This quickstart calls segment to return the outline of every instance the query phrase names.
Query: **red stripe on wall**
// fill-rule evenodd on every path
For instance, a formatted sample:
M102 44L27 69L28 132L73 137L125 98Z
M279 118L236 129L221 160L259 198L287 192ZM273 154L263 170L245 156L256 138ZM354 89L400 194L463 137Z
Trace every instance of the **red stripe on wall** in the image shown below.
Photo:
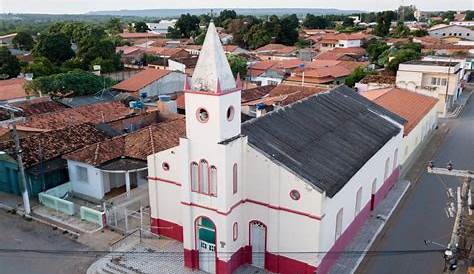
M181 186L181 184L177 182L161 178L155 177L153 177L149 176L148 179L151 180L158 181L171 184L179 186Z
M182 226L162 219L152 218L151 219L151 232L155 234L161 235L178 241L183 243L183 230Z

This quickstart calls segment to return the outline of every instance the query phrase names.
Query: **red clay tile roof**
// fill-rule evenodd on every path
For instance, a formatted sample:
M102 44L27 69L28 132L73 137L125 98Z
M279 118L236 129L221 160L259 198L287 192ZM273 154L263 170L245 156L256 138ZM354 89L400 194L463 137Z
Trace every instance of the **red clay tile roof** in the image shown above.
M266 86L262 86L248 89L242 90L241 95L241 99L242 103L262 98L264 96L270 93L277 86L268 85Z
M322 92L327 89L315 87L303 87L295 85L286 85L282 84L275 87L269 92L268 96L258 99L242 103L245 105L256 105L260 103L267 105L277 105L284 106L313 95Z
M26 82L27 81L23 78L13 78L15 79L1 80L0 81L0 101L5 100L10 100L23 98L27 96L25 89L23 87Z
M123 55L127 55L135 53L139 53L144 51L144 48L143 48L136 46L122 46L120 47L116 47L115 51L117 52L115 53L122 53Z
M395 76L379 74L372 74L364 77L360 82L364 84L372 83L387 84L395 84L396 80L396 78Z
M147 38L158 38L162 36L157 34L151 33L121 33L118 35L124 39L130 39Z
M19 102L10 104L18 108L22 109L22 116L25 117L31 116L37 114L47 113L67 109L67 107L63 105L50 100L49 97L43 97L41 98L37 98ZM0 121L9 119L10 115L0 109Z
M273 54L278 54L285 55L290 54L296 51L297 49L296 47L292 46L288 46L280 44L269 44L254 50L254 52L262 54L268 54L266 53Z
M332 50L325 52L322 53L317 56L316 59L321 60L339 60L345 56L352 56L355 58L359 58L366 54L366 52L364 48L358 47L354 47L352 48L336 48Z
M93 144L64 156L63 158L89 164L95 166L99 166L112 160L123 157L146 161L147 156L179 145L179 138L185 136L185 121L182 117L175 120L149 126L138 131L124 135L116 137L112 139Z
M106 140L107 136L90 124L82 124L80 125L73 125L60 130L56 130L37 134L23 138L20 141L23 153L23 162L26 168L28 168L40 163L41 160L48 161L74 151L88 145ZM13 156L14 154L14 141L8 141L6 142L0 143L0 151L4 151Z
M157 47L150 47L145 49L144 49L147 53L160 56L163 57L170 57L168 58L174 57L178 54L182 52L185 52L185 54L188 54L186 50L182 48L177 48Z
M137 92L141 89L169 74L172 71L148 68L117 84L112 87L113 89L126 92Z
M429 112L436 106L438 99L403 89L395 88L391 88L387 89L372 90L361 93L361 94L370 100L405 119L407 122L404 128L404 136L408 135Z
M27 117L24 122L19 122L18 126L37 129L49 130L60 129L72 125L76 125L86 123L98 124L104 122L108 122L123 118L131 114L132 113L131 109L120 102L108 102L106 103L102 103L84 106L47 113L38 114Z
M360 33L327 33L321 35L321 41L330 41L349 40L362 40L366 38L367 36L366 34Z

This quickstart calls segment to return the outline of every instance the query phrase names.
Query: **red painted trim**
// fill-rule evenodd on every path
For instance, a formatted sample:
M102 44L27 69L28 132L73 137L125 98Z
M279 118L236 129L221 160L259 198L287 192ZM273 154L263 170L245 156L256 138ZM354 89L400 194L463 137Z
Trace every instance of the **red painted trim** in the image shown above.
M265 260L266 264L265 269L273 273L290 274L298 273L299 274L314 274L318 268L307 263L303 262L293 259L280 255L274 254L269 252L265 252ZM319 274L319 270L318 273Z
M172 222L161 219L151 217L151 232L155 234L161 235L178 241L183 243L183 230L182 226Z
M148 179L151 180L158 181L171 184L179 186L181 186L181 184L177 182L161 178L148 176Z
M245 246L238 249L230 258L228 262L217 259L219 260L216 262L217 266L217 273L220 274L229 274L233 273L236 269L242 265L250 263L249 258L249 252L250 248L249 246Z
M241 204L246 203L252 203L263 206L273 209L303 216L313 219L317 220L321 220L321 217L298 211L282 207L271 205L270 204L257 201L249 199L245 199L240 201L235 204L226 212L219 211L219 210L194 203L181 202L182 205L188 206L192 206L197 207L216 212L217 213L226 216L230 214L233 210Z
M240 91L242 90L238 88L233 88L235 89L226 90L219 93L213 92L200 91L196 91L188 90L184 91L184 93L196 94L212 96L220 96L229 94Z
M197 250L192 250L184 249L184 265L189 268L194 269L198 269L199 267L199 255Z

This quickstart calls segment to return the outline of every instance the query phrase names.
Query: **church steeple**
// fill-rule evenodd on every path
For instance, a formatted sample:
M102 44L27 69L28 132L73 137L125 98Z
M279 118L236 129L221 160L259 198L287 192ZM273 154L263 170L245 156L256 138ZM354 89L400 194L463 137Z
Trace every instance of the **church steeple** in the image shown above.
M218 89L223 92L235 89L236 87L236 83L224 51L214 23L211 21L209 25L201 52L193 74L192 81L191 90L196 91L205 91L214 93L218 93Z

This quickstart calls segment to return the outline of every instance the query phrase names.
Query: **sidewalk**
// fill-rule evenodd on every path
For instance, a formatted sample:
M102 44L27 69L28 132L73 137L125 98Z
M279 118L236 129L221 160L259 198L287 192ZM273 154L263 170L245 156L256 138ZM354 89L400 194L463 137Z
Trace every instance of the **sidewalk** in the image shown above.
M343 254L340 257L330 270L329 273L335 274L354 273L364 258L365 254L370 248L377 236L382 230L384 228L385 224L395 210L410 186L410 182L403 180L396 183L392 189L390 190L385 198L377 207L361 228L359 232L345 249L347 251L365 251L360 253L351 253L347 255Z
M445 118L449 119L453 119L458 117L462 112L465 106L470 98L472 94L472 91L467 91L467 89L466 87L466 91L463 92L458 99L455 104L456 104L456 106L453 110L453 111L448 113Z

